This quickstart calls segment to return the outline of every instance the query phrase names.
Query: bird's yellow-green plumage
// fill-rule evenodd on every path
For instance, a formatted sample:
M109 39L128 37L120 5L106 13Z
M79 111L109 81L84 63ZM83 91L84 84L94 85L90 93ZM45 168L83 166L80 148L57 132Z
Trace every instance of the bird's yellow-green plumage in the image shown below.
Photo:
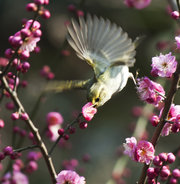
M50 84L47 89L59 91L67 90L73 88L81 88L87 90L87 99L97 106L101 106L112 97L112 95L122 90L125 86L129 77L132 77L132 75L129 71L129 67L133 66L135 61L135 45L125 32L119 27L115 24L110 22L108 19L98 18L94 16L87 15L87 19L86 20L82 17L79 18L79 24L76 20L72 19L71 24L67 26L68 31L68 35L67 39L69 43L76 52L77 56L84 60L92 67L94 72L94 76L90 79L85 81L66 81L62 86L62 82L55 82L54 84Z

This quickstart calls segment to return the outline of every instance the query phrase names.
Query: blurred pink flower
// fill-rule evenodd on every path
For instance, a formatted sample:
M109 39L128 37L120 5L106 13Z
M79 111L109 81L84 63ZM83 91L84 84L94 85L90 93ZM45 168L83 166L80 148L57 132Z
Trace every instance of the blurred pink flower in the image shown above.
M9 172L6 174L5 175L3 178L4 179L2 183L3 184L11 184L13 179L14 183L19 184L29 184L29 182L27 176L21 172L17 171L14 171L13 173L13 177L12 177L10 172Z
M151 2L151 0L125 0L124 3L129 7L133 7L137 9L142 9L148 6Z
M126 143L123 143L123 145L125 149L124 154L125 154L132 158L133 160L134 158L134 153L137 143L137 141L135 137L130 137L132 138L128 138L124 139L126 140Z
M180 49L180 35L179 35L175 37L175 40L177 45L177 49Z
M142 140L143 141L140 141L137 145L134 153L134 157L137 162L147 163L145 164L149 165L150 163L150 162L154 157L155 150L153 145L150 142Z
M0 120L0 129L4 127L5 123L4 122L1 118Z
M60 124L58 124L54 125L48 126L48 133L47 131L48 136L50 139L50 140L54 142L55 141L56 141L59 136L58 130L62 127L61 126Z
M72 184L84 184L86 183L85 178L78 175L75 171L68 170L64 170L60 172L57 177L57 183L55 184L67 184L65 183Z
M171 131L172 125L171 123L165 123L165 124L162 130L161 135L164 136L168 136Z
M64 120L62 116L59 112L49 112L46 116L46 120L49 126L60 124L62 124Z
M73 171L78 167L79 163L77 159L73 159L69 160L64 160L62 164L63 168L67 170L73 170Z
M152 65L152 69L151 71L152 75L163 77L171 77L172 75L176 70L177 64L177 60L176 62L175 56L172 56L170 51L170 53L165 55L161 54L159 55L161 56L154 57L152 58L152 62L151 67Z
M3 57L0 57L0 68L2 66L3 67L7 66L7 65L9 62L9 60Z
M83 116L87 121L91 121L91 120L94 116L95 113L96 115L97 110L98 109L94 108L92 103L90 102L89 102L82 107L82 112Z
M144 77L142 78L138 78L137 81L138 81L137 84L137 90L141 99L142 100L147 102L148 103L152 104L156 106L158 106L159 102L163 100L163 98L162 96L166 95L165 94L165 92L162 86L159 84L150 80L148 77Z

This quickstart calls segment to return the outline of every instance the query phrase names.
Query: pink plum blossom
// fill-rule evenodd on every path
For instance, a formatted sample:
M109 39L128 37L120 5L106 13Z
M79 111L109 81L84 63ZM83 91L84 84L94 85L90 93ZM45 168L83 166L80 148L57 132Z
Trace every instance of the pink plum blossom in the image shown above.
M161 102L163 99L162 95L163 97L165 94L165 92L162 86L159 84L150 80L148 77L144 77L142 78L138 78L137 81L138 81L137 86L137 90L139 94L141 100L146 101L148 103L152 104L156 106L158 106L159 102Z
M142 140L143 141L140 141L137 145L134 153L134 157L137 162L147 163L145 164L149 165L150 163L150 162L154 157L155 150L153 145L150 142Z
M166 77L171 77L174 72L176 71L177 63L175 56L172 56L170 51L170 53L165 55L161 54L159 55L161 56L154 57L152 58L152 62L151 66L152 66L151 74L155 76Z
M91 121L91 120L94 116L95 113L96 115L97 110L98 109L94 108L92 103L90 102L89 102L82 107L82 112L83 116L87 121Z
M180 49L180 35L179 35L175 37L175 40L177 45L177 49Z
M32 52L35 48L38 41L39 43L40 39L39 37L35 37L32 35L27 38L25 40L20 48L20 50L23 50L21 51L26 50L28 50L26 51Z
M172 122L176 122L179 117L180 113L180 105L178 105L172 104L169 111L167 116L167 120ZM160 118L162 114L164 108L162 108L160 112L159 117Z
M1 118L0 120L0 129L4 127L5 123L4 122Z
M72 184L85 184L86 182L84 177L78 175L75 171L68 170L65 170L61 171L58 175L56 181L57 179L57 183L55 184L67 184L65 183Z
M126 143L123 143L123 145L125 149L124 154L125 154L132 158L133 160L134 158L134 154L135 148L137 144L137 141L135 137L130 137L132 138L128 138L124 139L126 140Z
M40 28L40 23L38 21L28 20L25 24L23 29L15 34L13 37L13 38L19 36L24 36L25 38L20 48L18 49L21 51L26 51L30 52L34 51L34 50L36 47L37 42L39 42L40 41L41 31L39 28ZM32 23L33 21L33 25L31 25ZM28 29L32 28L31 29L31 30Z
M46 117L46 120L49 126L50 124L50 126L53 125L62 124L64 120L62 116L59 112L49 112Z
M172 104L169 111L168 116L168 120L171 121L175 122L176 118L177 120L178 115L180 115L180 105L178 105Z
M137 9L142 9L148 6L151 2L151 0L125 0L124 3L129 7L133 7Z
M168 136L169 135L171 131L172 125L171 123L165 123L165 124L162 130L161 135L164 136Z
M180 116L180 105L178 105L172 104L170 108L169 112L167 116L167 120L172 122L177 123ZM161 134L163 136L168 136L171 131L172 127L173 124L171 123L166 123L163 128ZM163 107L160 112L159 117L161 117L163 111Z
M171 17L176 20L179 19L179 12L178 11L174 11L172 12L171 13Z

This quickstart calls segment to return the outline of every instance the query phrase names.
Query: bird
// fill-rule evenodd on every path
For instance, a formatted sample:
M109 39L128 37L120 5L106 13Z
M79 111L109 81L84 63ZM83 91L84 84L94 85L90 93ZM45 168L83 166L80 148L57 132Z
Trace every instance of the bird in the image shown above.
M93 104L93 106L97 108L103 105L110 100L113 95L121 91L127 84L128 78L132 78L135 83L135 80L133 74L129 72L129 67L133 67L135 62L136 48L136 40L132 42L132 39L128 37L128 35L121 27L116 25L115 23L111 23L110 19L99 18L95 15L92 16L88 13L86 19L82 16L80 16L78 21L73 18L68 26L67 24L67 32L68 30L67 40L70 46L74 49L76 53L79 58L85 61L92 67L93 71L93 75L90 79L84 80L55 81L50 82L46 88L47 91L51 91L60 92L67 90L76 89L85 89L87 92L87 100Z

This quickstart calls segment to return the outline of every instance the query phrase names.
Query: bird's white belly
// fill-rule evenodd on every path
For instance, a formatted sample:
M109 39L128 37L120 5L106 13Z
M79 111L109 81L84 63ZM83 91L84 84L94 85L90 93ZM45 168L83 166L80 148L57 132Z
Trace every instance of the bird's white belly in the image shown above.
M108 71L107 75L109 75L104 82L107 87L107 88L112 95L115 93L120 91L126 86L128 78L129 78L129 70L128 66L124 65L123 66L121 65L122 66L117 66L113 67Z

